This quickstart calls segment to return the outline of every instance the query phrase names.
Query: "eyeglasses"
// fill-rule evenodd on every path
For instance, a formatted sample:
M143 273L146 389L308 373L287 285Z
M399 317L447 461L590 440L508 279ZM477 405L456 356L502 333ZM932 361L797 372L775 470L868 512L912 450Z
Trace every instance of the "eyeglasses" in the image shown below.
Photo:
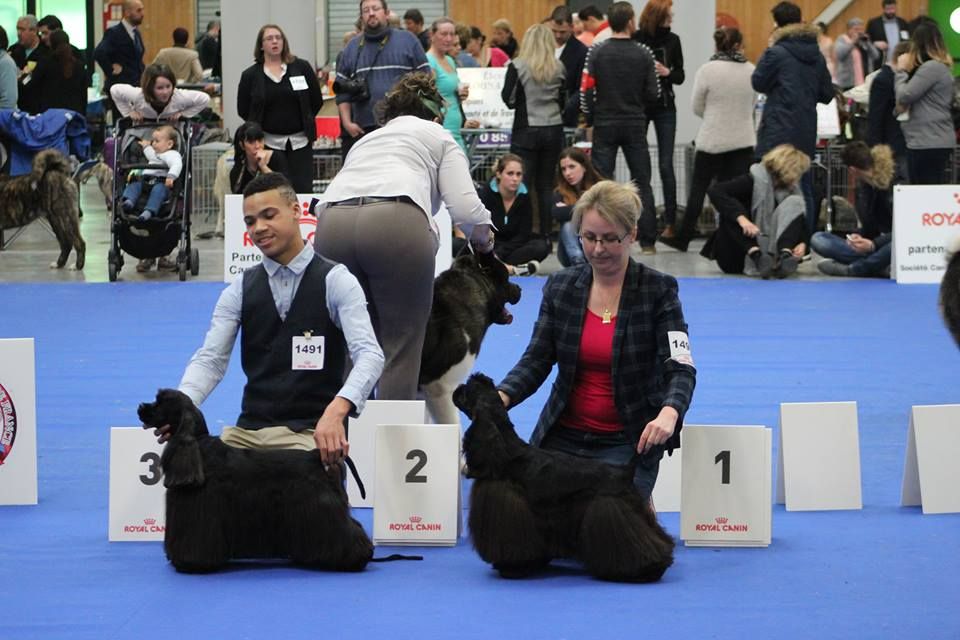
M584 244L594 245L598 244L603 245L608 245L621 244L625 238L630 234L629 230L621 236L617 236L613 234L607 234L599 237L592 233L587 233L579 235L580 240Z

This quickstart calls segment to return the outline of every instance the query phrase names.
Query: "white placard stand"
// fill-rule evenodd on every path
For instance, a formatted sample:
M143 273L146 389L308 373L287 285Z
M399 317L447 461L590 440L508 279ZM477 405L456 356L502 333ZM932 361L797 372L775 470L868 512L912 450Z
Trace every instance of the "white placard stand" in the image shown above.
M682 459L681 450L674 450L673 455L664 454L660 462L656 483L651 496L656 512L679 512L681 508L681 493ZM681 430L681 441L683 437L683 430Z
M960 204L957 200L958 185L900 185L894 187L893 244L891 274L899 284L937 284L941 281L947 266L946 259L951 242L960 235Z
M777 503L786 505L786 511L862 509L860 459L856 402L828 402L824 403L782 403L777 476Z
M152 429L148 430L138 427L112 427L111 431L110 448L109 507L108 541L163 541L165 528L165 492L160 464L160 456L164 445L158 444Z
M685 425L682 432L681 537L687 546L766 546L770 545L772 512L771 497L772 438L770 429L762 426L719 426Z
M955 513L960 512L960 466L956 463L960 456L960 404L945 405L913 406L911 413L907 441L907 447L900 503L904 506L922 505L923 514Z
M376 435L376 468L374 518L374 540L375 544L430 546L441 545L452 546L456 544L460 527L460 430L458 425L442 425L426 424L402 425L393 423L378 425Z
M224 206L224 282L229 283L241 275L245 269L259 265L262 260L262 255L249 236L243 221L243 196L236 194L225 195ZM439 231L439 248L436 255L435 275L447 270L452 263L452 221L449 213L445 206L441 206L434 218ZM313 198L313 194L298 194L301 207L300 229L306 243L312 246L317 227L317 218L309 213L309 206Z
M38 502L36 385L34 339L29 338L0 339L0 505L34 505ZM6 310L10 314L16 311Z
M366 492L366 498L361 497L359 489L348 473L346 485L349 502L352 507L372 508L375 504L376 478L375 440L377 426L381 424L394 424L399 423L420 424L426 422L426 410L424 401L385 401L371 400L366 402L363 413L357 418L350 418L348 426L348 438L350 445L350 456L364 485Z

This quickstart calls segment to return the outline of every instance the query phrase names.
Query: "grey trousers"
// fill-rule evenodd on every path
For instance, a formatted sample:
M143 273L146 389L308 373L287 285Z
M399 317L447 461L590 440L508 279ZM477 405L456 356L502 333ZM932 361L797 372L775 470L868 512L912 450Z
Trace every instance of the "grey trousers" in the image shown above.
M421 357L427 323L431 309L437 242L423 211L416 206L405 202L378 202L359 205L339 205L328 207L319 216L314 248L320 255L346 266L358 279L366 295L373 328L384 352L385 366L378 385L377 398L385 400L411 400L416 398Z

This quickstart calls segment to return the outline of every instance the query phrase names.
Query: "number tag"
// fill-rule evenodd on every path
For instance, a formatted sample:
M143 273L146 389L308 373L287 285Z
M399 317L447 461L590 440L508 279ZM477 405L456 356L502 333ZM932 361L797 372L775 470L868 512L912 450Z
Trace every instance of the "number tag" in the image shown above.
M693 367L693 362L688 335L684 332L678 331L668 331L667 335L670 351L670 358L683 364L687 364Z
M292 340L292 352L291 361L293 370L322 370L324 366L325 342L325 336L294 336Z
M307 90L308 86L304 76L301 75L297 76L291 76L289 79L293 90L298 91Z

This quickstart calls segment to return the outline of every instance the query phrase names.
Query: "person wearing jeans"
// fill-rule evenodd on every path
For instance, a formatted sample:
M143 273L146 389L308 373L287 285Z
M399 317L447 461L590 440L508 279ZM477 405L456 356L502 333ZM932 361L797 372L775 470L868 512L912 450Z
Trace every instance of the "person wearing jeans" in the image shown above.
M844 239L830 233L817 232L811 240L812 250L826 258L817 265L820 272L826 275L857 277L888 277L891 262L892 242L892 233L881 234L872 240L857 234L850 234Z

